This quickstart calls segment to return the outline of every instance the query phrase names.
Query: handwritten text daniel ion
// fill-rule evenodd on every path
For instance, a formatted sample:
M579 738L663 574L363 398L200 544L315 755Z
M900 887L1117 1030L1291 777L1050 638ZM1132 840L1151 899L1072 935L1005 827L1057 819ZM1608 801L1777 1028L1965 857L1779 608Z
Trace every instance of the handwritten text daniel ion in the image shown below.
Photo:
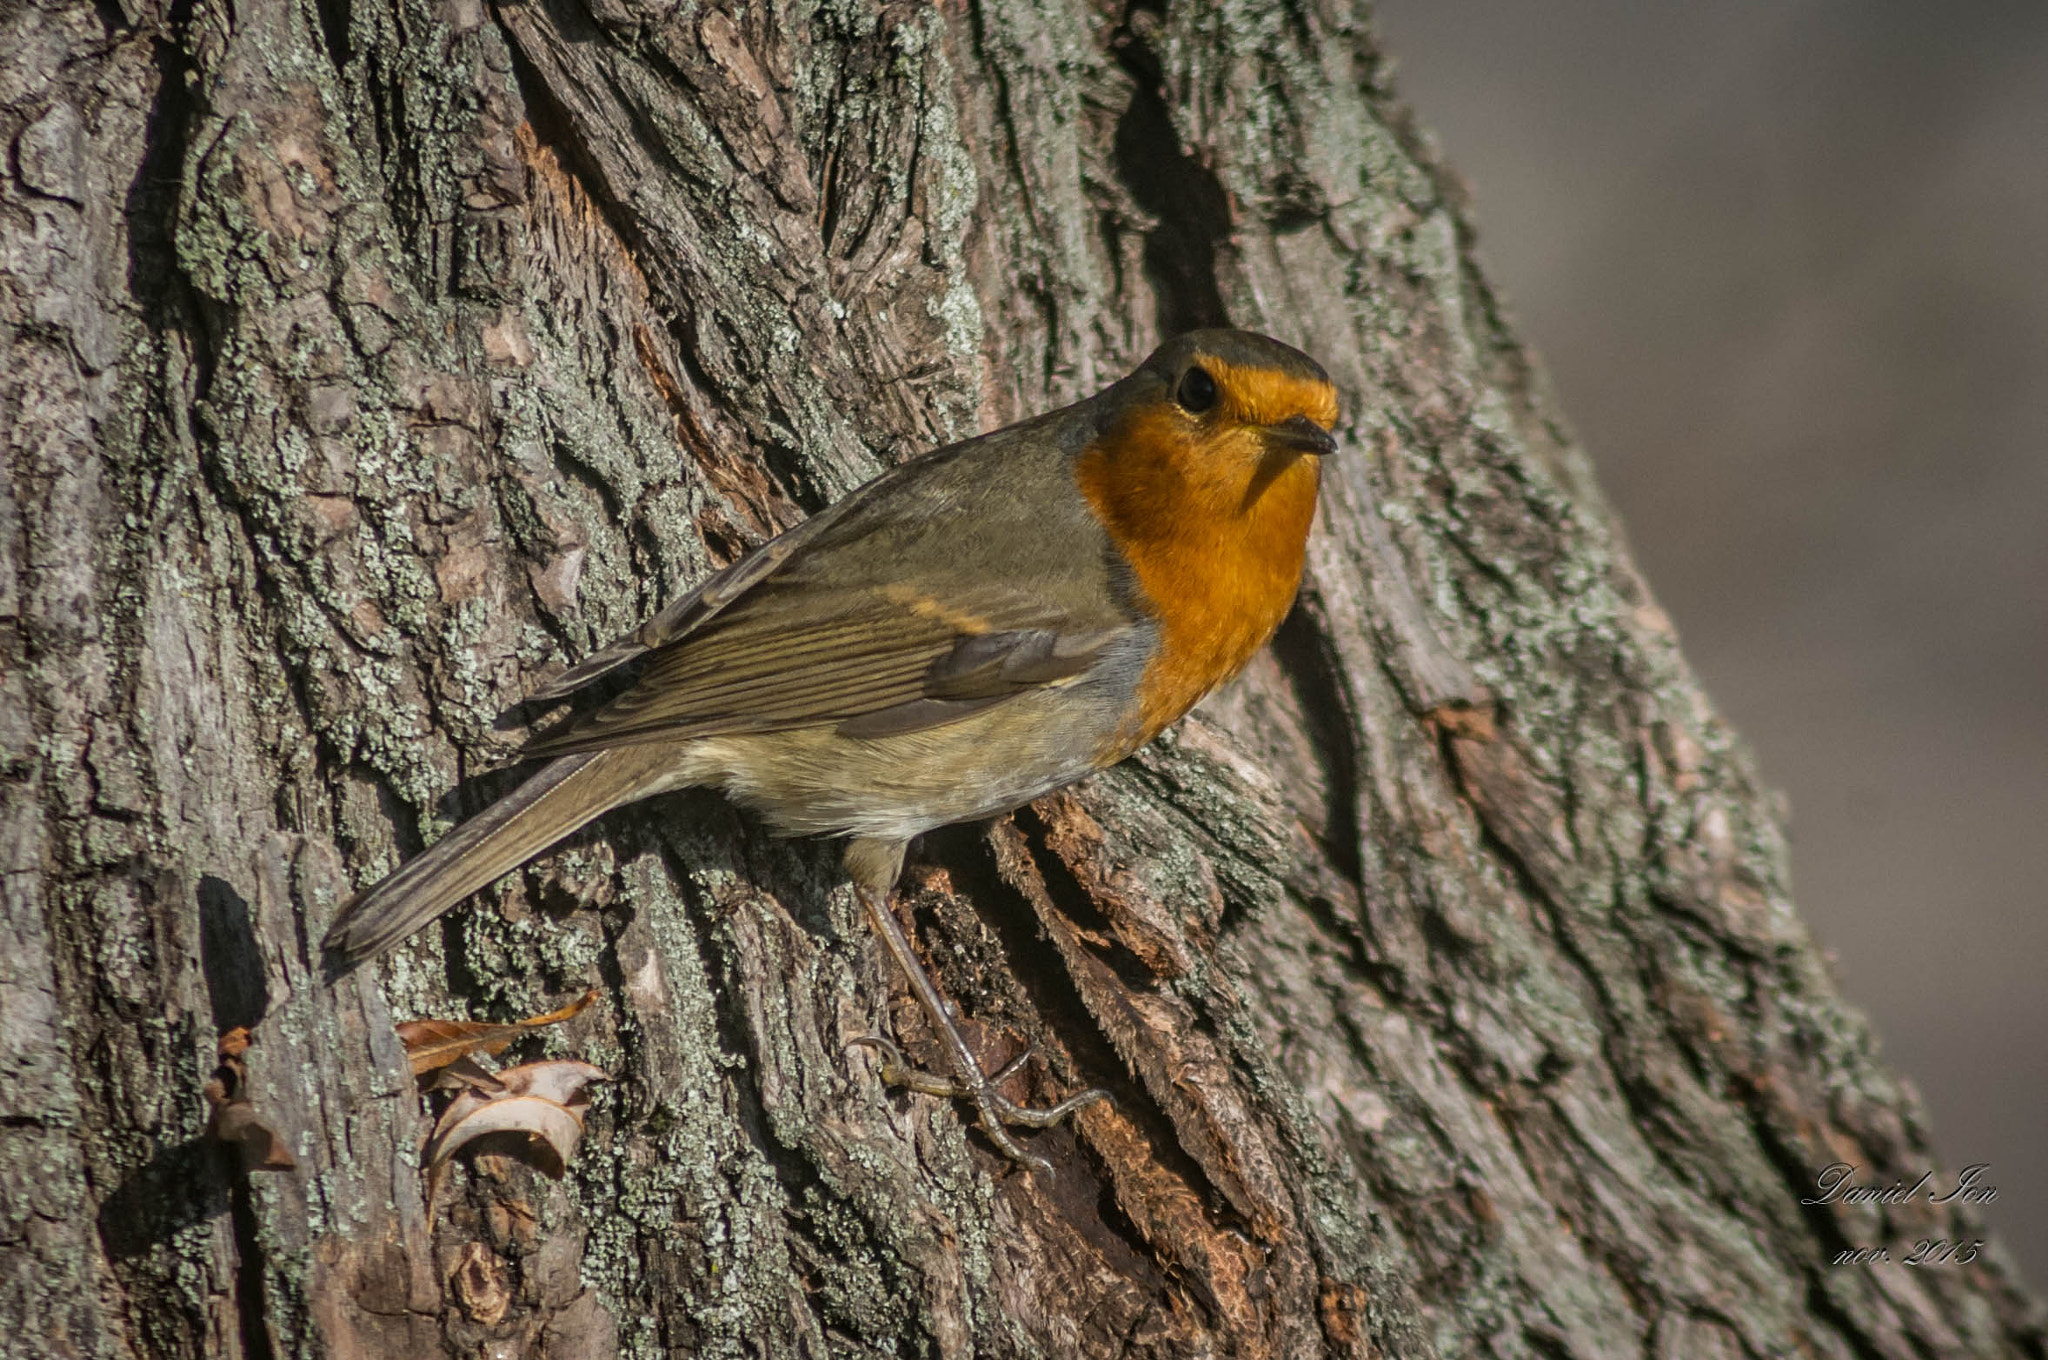
M1952 1186L1937 1183L1931 1170L1910 1183L1900 1178L1889 1183L1856 1180L1857 1165L1837 1162L1816 1173L1815 1194L1800 1198L1804 1206L1840 1204L1898 1205L1917 1202L1938 1206L1954 1203L1983 1204L1997 1199L1997 1188L1985 1182L1989 1163L1969 1164L1958 1173ZM1932 1238L1916 1241L1911 1249L1896 1259L1903 1265L1966 1264L1976 1258L1983 1241ZM1831 1260L1836 1265L1888 1263L1895 1259L1884 1246L1839 1251Z

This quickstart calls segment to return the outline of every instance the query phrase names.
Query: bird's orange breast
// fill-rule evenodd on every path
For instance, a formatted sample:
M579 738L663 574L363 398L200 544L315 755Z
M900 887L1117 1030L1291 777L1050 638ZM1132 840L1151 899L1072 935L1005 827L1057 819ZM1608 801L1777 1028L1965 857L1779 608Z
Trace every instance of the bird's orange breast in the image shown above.
M1109 764L1149 741L1223 681L1236 674L1278 627L1297 593L1318 489L1319 467L1314 458L1266 453L1253 430L1243 430L1207 447L1193 444L1171 411L1134 411L1080 456L1076 472L1079 487L1132 569L1159 625L1159 649L1140 677L1133 713L1100 759Z

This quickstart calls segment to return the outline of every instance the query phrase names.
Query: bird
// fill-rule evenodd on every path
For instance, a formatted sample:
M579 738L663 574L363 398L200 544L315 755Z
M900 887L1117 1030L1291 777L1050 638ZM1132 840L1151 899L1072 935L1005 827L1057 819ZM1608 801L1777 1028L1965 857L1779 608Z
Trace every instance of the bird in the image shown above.
M1046 1127L1108 1093L1091 1088L1048 1108L1026 1108L998 1089L1028 1056L986 1074L890 906L908 844L925 831L1002 814L1129 757L1246 665L1282 622L1298 592L1325 458L1337 452L1338 393L1322 366L1296 348L1250 331L1205 328L1170 338L1126 376L1081 402L906 460L738 560L528 697L552 703L602 680L627 687L532 741L517 758L548 761L521 785L345 904L323 940L330 967L345 971L375 956L613 807L685 787L716 787L782 834L845 838L844 865L866 914L932 1021L954 1076L910 1070L893 1042L870 1035L886 1083L973 1102L985 1135L1007 1156L1049 1172L1004 1126Z

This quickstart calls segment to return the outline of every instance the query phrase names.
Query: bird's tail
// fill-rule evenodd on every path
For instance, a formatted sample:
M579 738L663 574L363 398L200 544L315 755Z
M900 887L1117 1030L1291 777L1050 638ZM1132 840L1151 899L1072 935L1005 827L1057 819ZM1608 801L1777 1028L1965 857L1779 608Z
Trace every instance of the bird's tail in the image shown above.
M562 757L546 765L526 782L345 905L323 941L330 968L338 973L389 949L480 888L486 886L609 809L661 790L675 781L675 750L658 744L636 744Z

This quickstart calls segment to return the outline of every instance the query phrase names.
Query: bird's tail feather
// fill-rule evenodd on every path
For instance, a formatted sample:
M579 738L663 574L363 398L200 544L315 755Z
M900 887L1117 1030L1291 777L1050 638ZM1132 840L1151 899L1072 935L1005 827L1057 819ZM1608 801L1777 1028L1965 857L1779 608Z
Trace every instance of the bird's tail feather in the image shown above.
M606 811L659 790L673 779L676 753L659 745L632 745L562 757L548 764L523 784L346 904L326 935L323 945L331 967L339 972L384 952L453 906Z

